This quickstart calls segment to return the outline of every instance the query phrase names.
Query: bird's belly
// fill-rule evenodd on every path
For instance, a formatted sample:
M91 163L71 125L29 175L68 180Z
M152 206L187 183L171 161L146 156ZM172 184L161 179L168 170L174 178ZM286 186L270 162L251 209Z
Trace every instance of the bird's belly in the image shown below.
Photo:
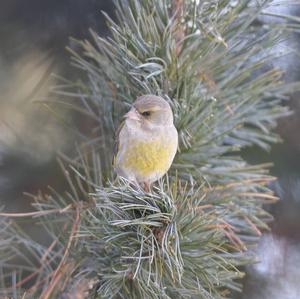
M122 165L122 168L129 170L135 174L135 176L138 180L149 177L153 177L153 180L157 179L163 175L169 168L171 164L172 160L174 156L174 146L164 140L162 141L136 141L128 144L124 153L124 157Z

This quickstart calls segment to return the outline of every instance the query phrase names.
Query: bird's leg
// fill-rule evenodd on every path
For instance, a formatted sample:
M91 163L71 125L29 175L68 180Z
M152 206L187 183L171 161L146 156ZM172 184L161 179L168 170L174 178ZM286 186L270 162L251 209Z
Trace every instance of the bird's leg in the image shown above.
M142 186L145 192L150 192L151 190L151 186L149 182L144 182L143 181Z

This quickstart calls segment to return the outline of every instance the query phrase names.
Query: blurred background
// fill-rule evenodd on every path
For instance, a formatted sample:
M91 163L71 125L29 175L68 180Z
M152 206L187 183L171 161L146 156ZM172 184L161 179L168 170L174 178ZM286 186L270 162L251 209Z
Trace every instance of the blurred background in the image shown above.
M25 193L36 193L47 189L48 184L58 190L64 189L64 180L56 160L56 151L71 152L76 136L67 126L81 121L79 117L68 110L60 112L64 120L58 120L47 104L53 97L50 92L57 79L53 74L75 79L81 76L70 67L69 55L65 47L75 47L74 43L70 42L69 36L81 39L90 37L87 29L91 28L104 36L108 34L101 11L103 10L113 17L112 1L104 0L8 0L0 3L0 178L0 206L4 206L7 211L26 211L30 209L31 198ZM280 121L277 129L283 140L281 144L275 145L269 153L263 152L255 148L245 151L244 156L252 163L273 161L274 165L271 172L279 178L271 187L280 198L278 203L268 208L275 218L271 232L264 234L256 250L261 262L247 268L248 275L244 282L244 292L237 298L246 299L300 299L300 212L300 111L299 94L294 94L288 104L294 110L294 114ZM273 51L283 51L294 48L293 53L273 63L285 69L285 80L300 80L300 35L296 34L276 47ZM288 4L289 1L277 0L271 11L281 13L300 16L300 3ZM41 238L35 228L29 225L28 229L39 238ZM263 18L263 22L272 22L272 18Z
M60 112L64 119L58 119L47 103L56 100L51 93L51 87L57 83L56 76L63 76L71 79L80 77L70 65L70 55L66 50L66 46L75 48L69 38L83 39L89 35L89 27L104 35L108 34L101 11L102 9L112 15L112 5L110 1L92 0L48 0L44 1L34 0L23 1L19 0L1 1L0 8L0 137L0 201L8 210L17 208L25 210L30 198L23 196L23 192L33 192L53 184L57 186L61 184L60 171L57 166L55 155L55 151L66 151L74 145L75 134L66 127L75 122L75 115L68 110Z

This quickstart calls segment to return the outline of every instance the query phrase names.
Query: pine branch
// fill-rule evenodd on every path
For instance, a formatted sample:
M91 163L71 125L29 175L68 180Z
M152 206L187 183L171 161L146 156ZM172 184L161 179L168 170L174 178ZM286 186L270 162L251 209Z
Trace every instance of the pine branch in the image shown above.
M54 241L48 247L35 249L28 237L27 245L44 262L28 276L18 279L15 286L23 287L23 283L33 276L37 279L28 294L46 298L70 298L75 296L93 298L228 298L232 291L241 291L242 267L256 260L249 250L257 241L263 230L267 230L271 216L261 207L277 200L267 186L274 178L268 175L269 165L250 165L239 156L241 149L254 144L266 149L279 138L272 131L278 118L291 113L281 103L290 89L299 90L299 83L286 84L282 81L282 71L272 68L272 60L278 56L270 54L273 46L283 38L283 33L299 28L299 24L280 23L269 28L256 21L270 2L217 0L213 1L125 0L116 2L118 21L106 17L112 33L110 37L102 38L92 31L92 41L78 41L82 54L72 52L72 63L86 75L86 82L71 83L65 80L53 91L62 97L73 99L75 109L90 118L93 128L88 136L82 136L82 143L76 148L78 155L74 160L61 154L63 161L61 165L70 188L62 195L51 189L48 194L36 196L35 211L26 216L36 216ZM166 99L172 107L180 140L180 149L168 175L156 185L151 193L132 187L127 181L115 178L111 163L114 133L123 114L136 97L147 93L158 94ZM24 217L27 215L1 213L0 217ZM83 287L84 282L91 287Z

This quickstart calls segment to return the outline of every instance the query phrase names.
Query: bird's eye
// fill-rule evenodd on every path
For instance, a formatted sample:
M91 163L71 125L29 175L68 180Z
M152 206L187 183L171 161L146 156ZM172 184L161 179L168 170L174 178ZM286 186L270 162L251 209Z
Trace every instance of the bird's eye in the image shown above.
M141 114L146 117L149 116L150 116L150 112L149 111L145 111Z

